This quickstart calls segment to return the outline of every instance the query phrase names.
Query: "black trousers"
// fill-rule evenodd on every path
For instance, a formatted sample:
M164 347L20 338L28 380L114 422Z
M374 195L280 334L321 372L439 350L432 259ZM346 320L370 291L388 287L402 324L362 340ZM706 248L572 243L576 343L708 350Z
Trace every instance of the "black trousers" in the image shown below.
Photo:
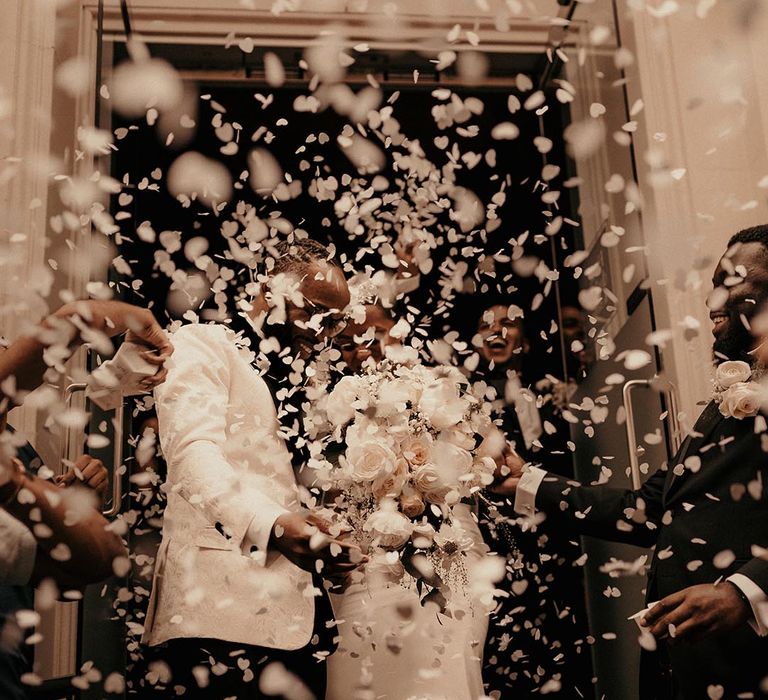
M151 700L179 699L190 700L258 700L265 698L284 700L324 700L327 676L326 657L336 649L335 627L330 601L320 580L316 579L315 586L324 592L315 599L314 632L309 644L295 652L205 638L173 639L158 647L144 647L144 675L137 688L127 696ZM185 693L178 692L183 686Z
M156 665L150 660L150 679L145 679L144 688L138 695L143 698L183 698L187 700L254 700L263 698L300 700L323 700L326 686L326 663L312 655L318 648L311 644L294 652L240 644L213 639L192 638L172 640L152 651ZM182 688L186 689L182 696L178 691ZM149 683L157 678L154 686Z

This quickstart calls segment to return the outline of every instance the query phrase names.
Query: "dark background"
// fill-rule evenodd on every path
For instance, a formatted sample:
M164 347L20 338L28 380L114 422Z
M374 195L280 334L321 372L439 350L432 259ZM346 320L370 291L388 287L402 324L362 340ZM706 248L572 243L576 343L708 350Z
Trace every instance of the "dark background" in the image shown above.
M118 250L131 267L132 275L121 278L126 299L152 305L161 322L170 318L165 305L171 280L155 266L155 251L163 249L158 242L145 244L136 237L135 227L147 220L158 234L165 230L182 231L182 243L198 235L210 242L207 252L221 266L230 266L237 276L228 290L231 312L234 289L249 280L247 269L231 260L220 228L241 200L252 204L265 216L275 211L322 243L333 242L342 257L353 261L363 241L351 239L339 225L331 201L319 202L309 194L309 186L318 169L323 176L360 176L335 141L347 121L330 108L315 114L293 111L295 97L310 94L306 85L287 85L277 90L256 82L226 84L220 81L197 84L197 93L211 98L198 100L197 129L183 150L194 150L225 164L236 182L248 167L247 156L253 146L267 147L286 172L303 183L301 195L286 202L274 202L253 192L246 181L218 214L196 201L184 208L166 189L164 175L181 150L164 146L164 137L144 121L124 122L115 115L112 128L132 126L112 158L112 175L122 181L127 175L133 200L122 208L115 197L111 213L126 212L131 216L119 222L122 240ZM447 256L460 261L462 246L471 246L488 254L511 252L509 240L527 231L526 255L538 257L561 270L560 292L564 301L575 302L577 286L566 278L560 264L565 253L574 249L572 229L566 225L560 233L537 244L533 239L544 232L547 221L540 188L534 191L544 161L532 142L541 132L555 143L546 160L561 166L561 175L549 185L558 190L571 171L563 146L562 131L568 119L567 109L555 99L553 90L546 90L548 109L541 118L526 109L510 114L506 103L511 92L524 101L529 93L519 94L507 87L487 88L449 87L462 98L477 96L485 105L483 113L458 126L478 125L479 135L469 138L456 134L456 125L440 131L431 114L432 105L439 103L431 94L440 84L410 85L404 82L396 87L383 83L384 105L397 89L400 95L392 105L405 137L418 140L426 155L439 169L448 158L434 143L435 136L447 135L462 153L469 151L481 154L494 147L498 159L493 169L483 159L472 169L458 170L456 183L473 191L487 207L505 177L508 181L506 202L497 210L503 224L490 234L480 230L464 234L444 214L432 231L437 235L453 226L460 237L456 244L445 243L433 252L434 269L398 310L409 313L430 338L440 338L453 329L467 342L473 334L482 311L493 303L514 303L525 310L525 323L533 351L529 357L528 374L539 377L546 372L563 376L559 335L550 331L558 316L553 287L535 312L530 309L533 297L544 290L537 277L520 277L504 263L496 264L494 277L478 272L476 255L468 258L467 290L446 301L440 299L440 269ZM222 119L242 125L239 153L225 157L210 121L216 115L211 99L227 109ZM515 140L494 140L489 133L501 121L513 121L521 131ZM556 213L575 219L568 190L563 190ZM263 140L252 145L251 134L264 125L277 136L268 146ZM182 250L172 255L177 268L194 268ZM367 254L356 266L382 267L378 255ZM327 143L306 143L307 136L324 132L330 137ZM265 109L253 94L273 95L272 103ZM158 187L157 191L135 187L144 178ZM312 162L312 167L302 173L297 165L302 158ZM392 180L391 158L381 174ZM243 327L234 312L230 320L234 328ZM282 117L289 122L283 127L275 124ZM143 280L136 291L135 280Z

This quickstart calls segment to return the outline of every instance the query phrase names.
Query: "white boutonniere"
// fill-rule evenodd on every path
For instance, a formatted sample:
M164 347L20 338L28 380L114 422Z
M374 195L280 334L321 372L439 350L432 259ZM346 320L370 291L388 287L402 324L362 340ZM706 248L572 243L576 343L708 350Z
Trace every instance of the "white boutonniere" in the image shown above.
M721 414L726 417L741 419L757 415L761 402L761 389L756 379L755 373L750 365L743 361L727 361L722 363L717 367L714 383L714 399L718 406Z

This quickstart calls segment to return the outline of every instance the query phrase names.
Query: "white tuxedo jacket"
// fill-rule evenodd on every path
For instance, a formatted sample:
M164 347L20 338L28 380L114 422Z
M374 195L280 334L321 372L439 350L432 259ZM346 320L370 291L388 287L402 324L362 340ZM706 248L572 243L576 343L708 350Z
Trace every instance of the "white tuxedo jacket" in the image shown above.
M175 638L201 637L289 650L308 644L313 631L314 593L311 576L282 556L265 552L276 517L298 507L297 490L289 454L279 432L275 406L267 385L249 362L249 353L235 345L233 332L221 325L187 325L172 335L175 350L168 363L169 373L166 382L155 390L160 439L168 467L166 489L168 500L143 640L153 645Z

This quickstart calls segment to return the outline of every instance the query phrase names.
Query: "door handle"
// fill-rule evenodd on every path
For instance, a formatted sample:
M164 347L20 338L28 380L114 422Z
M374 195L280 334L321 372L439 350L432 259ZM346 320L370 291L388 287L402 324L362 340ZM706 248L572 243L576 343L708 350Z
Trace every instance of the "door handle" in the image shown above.
M123 448L123 429L124 411L122 401L115 411L115 416L113 422L113 440L112 479L111 505L102 509L102 514L107 518L115 517L120 511L123 493L122 476L120 472L122 466ZM64 397L65 405L69 408L76 393L85 392L88 386L84 381L67 385ZM67 430L65 439L64 452L64 457L70 460L71 448L71 430Z
M647 379L634 379L626 382L623 387L622 392L623 405L625 410L625 427L629 451L631 481L633 490L639 489L642 485L639 456L637 450L637 438L634 420L634 411L632 403L632 393L638 387L652 388L652 381ZM663 393L665 397L667 426L670 442L673 452L677 451L681 443L680 425L678 417L678 404L676 390L670 383Z

